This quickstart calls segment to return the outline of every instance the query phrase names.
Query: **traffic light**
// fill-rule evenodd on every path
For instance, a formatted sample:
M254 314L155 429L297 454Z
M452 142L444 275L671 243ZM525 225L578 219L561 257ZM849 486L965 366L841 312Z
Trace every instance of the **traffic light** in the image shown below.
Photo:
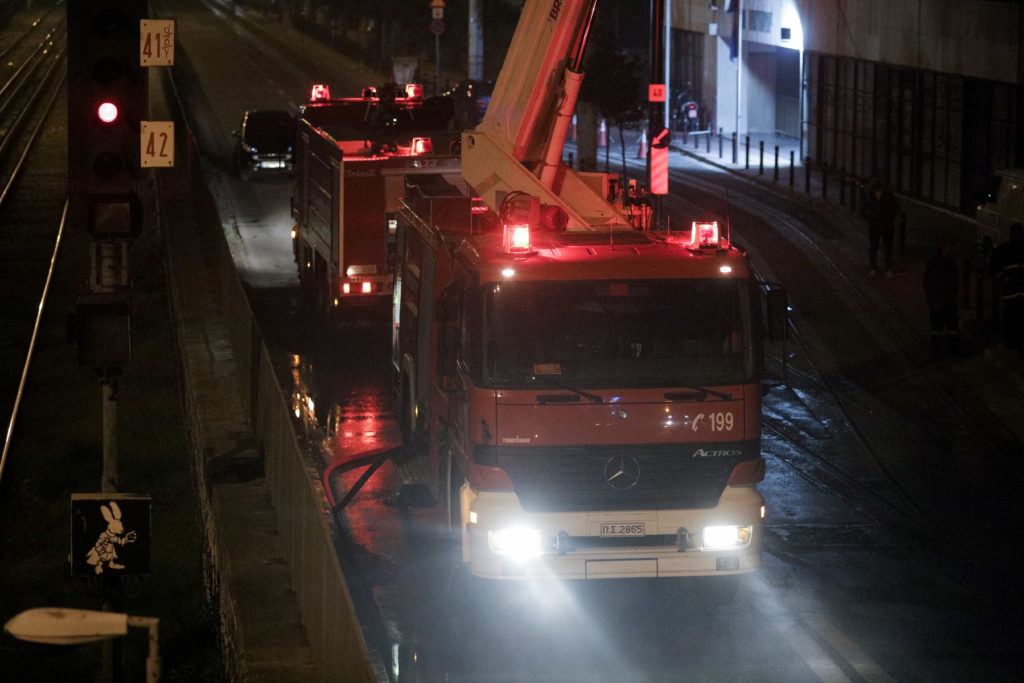
M141 228L142 217L136 189L140 176L140 126L148 110L148 73L140 64L140 21L146 17L146 0L68 0L68 128L69 218L73 226L85 229L98 238L135 237Z

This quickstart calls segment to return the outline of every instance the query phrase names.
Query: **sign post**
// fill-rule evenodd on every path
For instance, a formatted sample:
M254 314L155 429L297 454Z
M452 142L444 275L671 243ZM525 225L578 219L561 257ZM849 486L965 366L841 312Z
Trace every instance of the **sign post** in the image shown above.
M440 56L440 35L445 31L444 15L444 11L446 4L444 0L431 0L430 5L432 19L430 25L430 31L435 35L435 89L434 94L439 95L441 91Z

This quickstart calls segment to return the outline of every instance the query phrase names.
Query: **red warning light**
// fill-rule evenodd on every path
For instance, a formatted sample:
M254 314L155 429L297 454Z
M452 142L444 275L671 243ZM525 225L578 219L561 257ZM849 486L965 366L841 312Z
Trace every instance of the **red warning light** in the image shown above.
M316 84L312 87L310 100L314 102L322 100L329 100L330 98L329 86L325 84Z
M100 104L97 109L97 115L100 121L106 124L111 124L117 120L119 113L118 107L113 102L105 101Z
M704 249L705 248L717 248L720 246L719 237L719 227L717 221L703 222L693 221L691 227L691 243L693 247Z
M428 137L412 137L411 152L414 155L428 154L432 152L432 140Z

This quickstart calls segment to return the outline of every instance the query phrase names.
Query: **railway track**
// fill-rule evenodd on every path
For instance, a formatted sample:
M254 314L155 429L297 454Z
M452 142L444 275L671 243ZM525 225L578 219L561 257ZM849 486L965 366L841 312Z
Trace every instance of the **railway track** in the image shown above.
M66 183L66 170L64 84L66 70L64 17L63 6L55 5L44 11L15 14L1 38L0 49L4 64L0 89L0 276L0 291L4 292L4 306L0 315L0 356L6 359L0 374L1 404L6 425L0 476L9 449L20 400L26 388L32 353L46 309L47 297L57 263L63 236Z

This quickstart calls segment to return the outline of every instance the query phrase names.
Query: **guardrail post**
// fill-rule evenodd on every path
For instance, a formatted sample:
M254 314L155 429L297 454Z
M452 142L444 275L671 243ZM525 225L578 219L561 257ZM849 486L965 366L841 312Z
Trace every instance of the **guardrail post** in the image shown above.
M749 135L745 135L745 164L744 168L749 170L749 163L750 143L750 139Z
M795 167L795 151L790 149L789 168L789 185L791 189L794 185Z
M719 159L723 158L723 136L722 138L723 129L719 127L718 132L718 147Z
M735 164L737 163L737 157L738 149L737 151L738 139L738 134L735 130L732 134L732 163Z
M778 183L779 175L779 146L775 144L774 149L774 157L775 161L774 168L774 176L773 181Z
M710 127L707 132L706 143L706 154L710 155L712 131Z
M764 141L760 139L759 144L759 175L763 175L764 169Z
M811 158L808 156L805 160L805 193L810 194L810 188L811 162Z

